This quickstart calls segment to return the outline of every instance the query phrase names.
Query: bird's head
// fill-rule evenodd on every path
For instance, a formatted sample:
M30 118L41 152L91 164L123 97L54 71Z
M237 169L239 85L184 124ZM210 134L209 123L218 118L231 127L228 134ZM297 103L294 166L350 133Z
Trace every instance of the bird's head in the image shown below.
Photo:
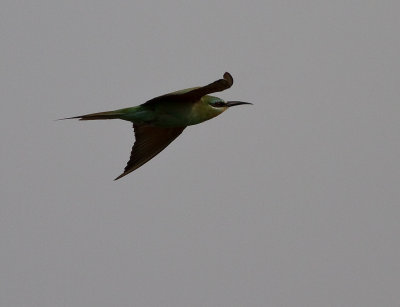
M229 108L230 107L234 106L247 104L252 105L252 103L245 102L239 101L225 101L220 98L212 96L204 96L207 97L206 101L208 104L210 106L215 109L219 110L222 112Z
M217 116L221 114L225 111L232 106L244 104L252 104L247 102L235 101L225 101L217 97L206 95L201 98L200 103L195 104L192 109L191 116L193 117L192 122L195 123L199 123L208 120Z

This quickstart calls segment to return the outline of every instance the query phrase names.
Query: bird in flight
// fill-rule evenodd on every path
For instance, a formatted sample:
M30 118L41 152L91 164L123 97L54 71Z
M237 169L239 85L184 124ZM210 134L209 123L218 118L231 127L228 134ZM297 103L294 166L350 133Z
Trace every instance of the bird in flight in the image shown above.
M226 101L208 94L222 91L231 87L233 83L233 78L227 71L223 76L223 78L202 87L195 87L174 92L154 98L138 106L111 111L95 113L72 117L64 118L65 119L93 120L116 119L120 119L132 122L135 135L135 142L132 148L130 158L122 174L113 180L117 180L132 172L150 160L163 150L175 139L180 135L187 126L198 124L217 116L226 111L229 107L251 103L239 101Z

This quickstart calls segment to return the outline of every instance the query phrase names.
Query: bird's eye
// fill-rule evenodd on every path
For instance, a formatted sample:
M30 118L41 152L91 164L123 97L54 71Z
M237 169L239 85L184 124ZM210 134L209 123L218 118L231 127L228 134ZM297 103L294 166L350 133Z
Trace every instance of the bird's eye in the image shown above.
M221 107L225 106L225 102L221 101L217 101L213 103L212 102L212 106L217 107Z

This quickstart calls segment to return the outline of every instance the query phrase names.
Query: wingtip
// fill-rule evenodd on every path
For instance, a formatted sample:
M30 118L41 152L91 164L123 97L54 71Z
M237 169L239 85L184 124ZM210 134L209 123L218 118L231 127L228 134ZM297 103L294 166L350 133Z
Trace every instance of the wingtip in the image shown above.
M120 179L130 173L130 171L128 172L124 172L114 179L113 181L116 181Z
M114 181L116 181L123 177L125 174L124 173L120 175L113 180Z
M233 84L233 79L232 75L228 72L225 72L223 76L223 78L227 81L230 86L234 85Z

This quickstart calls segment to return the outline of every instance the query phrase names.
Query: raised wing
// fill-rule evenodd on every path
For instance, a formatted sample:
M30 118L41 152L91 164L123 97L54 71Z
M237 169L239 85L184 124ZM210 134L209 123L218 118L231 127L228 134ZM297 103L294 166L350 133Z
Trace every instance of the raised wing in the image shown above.
M156 104L169 101L178 102L192 103L198 101L202 97L211 93L218 92L225 90L231 87L233 83L233 79L230 73L225 72L222 79L217 80L205 86L201 87L193 88L195 89L182 93L172 93L157 97L150 100L143 104L150 107Z
M133 125L135 134L135 142L132 148L130 159L127 164L125 168L123 173L114 180L117 180L135 170L150 160L154 157L164 149L175 139L179 136L186 127L181 127L165 128L145 126L137 126Z

